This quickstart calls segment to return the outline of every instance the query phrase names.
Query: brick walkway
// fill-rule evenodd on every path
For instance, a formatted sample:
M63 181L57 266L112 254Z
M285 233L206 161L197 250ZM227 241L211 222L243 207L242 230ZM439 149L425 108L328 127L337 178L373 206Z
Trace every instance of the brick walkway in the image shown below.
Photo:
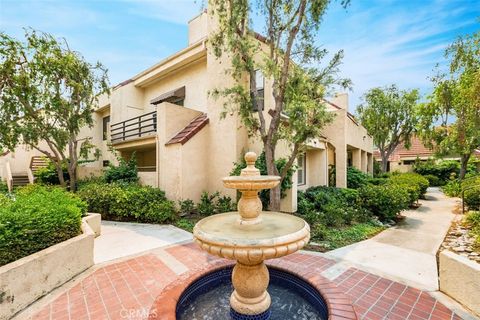
M111 264L101 268L86 277L77 284L46 305L32 317L33 319L60 320L145 319L155 298L184 271L203 267L219 259L200 251L194 243L171 247L165 250L169 254L168 261L159 253L150 253L124 261ZM340 290L350 297L359 319L416 319L423 320L462 319L425 292L353 268L349 268L333 280ZM335 265L335 261L316 255L298 253L272 262L293 270L305 270L319 274ZM335 319L341 319L340 314Z

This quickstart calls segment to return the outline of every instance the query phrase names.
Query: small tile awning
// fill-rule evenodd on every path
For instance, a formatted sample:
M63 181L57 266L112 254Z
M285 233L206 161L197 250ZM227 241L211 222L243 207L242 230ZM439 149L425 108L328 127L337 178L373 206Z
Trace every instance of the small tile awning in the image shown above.
M173 90L165 93L151 100L150 103L154 105L157 105L165 101L167 101L175 99L181 99L185 98L185 86Z
M189 140L206 125L208 124L209 120L207 114L203 113L194 119L183 129L168 141L165 145L168 145L178 143L185 144Z

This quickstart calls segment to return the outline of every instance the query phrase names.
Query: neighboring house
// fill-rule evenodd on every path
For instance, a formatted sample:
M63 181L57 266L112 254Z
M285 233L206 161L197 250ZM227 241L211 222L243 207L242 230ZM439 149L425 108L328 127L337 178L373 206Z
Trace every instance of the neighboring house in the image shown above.
M411 142L411 146L407 149L404 144L400 144L393 152L388 159L387 170L389 172L397 171L400 172L412 172L414 163L417 161L426 161L432 159L438 159L432 149L424 145L422 141L417 136L413 136ZM374 150L374 156L376 161L380 163L382 162L379 150ZM460 160L460 156L445 156L440 159L444 160ZM473 157L480 158L480 151L476 150Z
M227 176L246 151L251 150L260 153L263 147L258 139L248 137L237 114L230 113L222 120L223 101L215 99L208 94L213 89L228 85L232 81L225 73L226 60L217 60L207 47L206 40L214 25L210 16L205 12L189 21L189 41L187 47L144 71L114 87L109 97L102 96L94 116L95 125L91 128L83 128L80 137L92 137L92 143L101 149L102 155L100 160L80 166L78 172L80 177L98 174L116 158L107 150L109 142L126 159L135 151L141 183L161 188L171 200L190 199L198 201L202 191L220 191L235 198L235 191L224 189L221 178ZM336 176L335 180L338 187L346 187L346 168L349 163L365 172L373 173L373 140L348 111L348 95L341 94L326 103L328 110L336 114L335 120L324 131L324 136L308 143L307 152L298 158L297 173L294 177L294 186L282 201L280 210L288 212L296 211L297 190L312 186L328 184L329 168L335 167ZM22 147L0 158L0 176L6 179L13 176L28 176L31 181L32 164L39 162L39 152ZM257 107L263 110L266 120L269 116L268 111L273 107L272 82L258 73L259 92L263 95L263 105ZM278 158L286 154L288 146L280 145L276 152Z

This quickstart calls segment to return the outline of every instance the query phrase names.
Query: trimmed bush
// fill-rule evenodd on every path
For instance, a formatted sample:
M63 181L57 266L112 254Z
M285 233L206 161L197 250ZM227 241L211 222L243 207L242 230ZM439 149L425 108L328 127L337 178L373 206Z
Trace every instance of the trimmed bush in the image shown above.
M398 174L390 176L390 182L395 184L404 185L414 186L418 187L419 197L423 199L425 198L426 191L429 186L428 180L424 177L418 174L414 173L401 173L403 174ZM411 197L415 201L419 198L414 199L413 189L409 188L409 192Z
M425 178L429 181L429 185L435 187L441 186L445 185L446 182L438 177L434 175L428 174L430 175L424 175Z
M219 191L212 194L210 194L206 191L201 194L200 202L197 205L197 210L199 214L207 216L219 213L227 212L236 210L236 205L229 196L220 196Z
M29 255L76 236L81 233L81 217L86 211L86 204L76 196L57 187L48 187L36 185L31 185L24 188L19 188L15 195L15 201L4 196L0 200L0 266Z
M480 211L470 211L466 217L465 219L465 223L470 227L470 232L476 239L476 245L480 247Z
M368 183L371 178L370 176L354 167L348 167L347 172L347 186L348 188L357 189L364 186Z
M175 206L173 202L166 199L165 194L162 190L148 186L143 186L133 183L114 183L108 184L95 182L81 185L77 193L77 195L87 202L89 211L100 213L104 219L108 220L125 221L132 221L162 223L173 221L176 217Z
M298 192L298 208L297 212L312 225L318 223L332 227L352 224L354 221L361 222L369 219L369 214L358 205L358 191L353 189L344 189L332 187L320 186L309 188L304 192Z
M393 184L386 184L377 186L373 185L368 185L360 189L359 190L359 197L362 206L383 221L393 220L402 210L407 209L410 203L410 195L403 185Z

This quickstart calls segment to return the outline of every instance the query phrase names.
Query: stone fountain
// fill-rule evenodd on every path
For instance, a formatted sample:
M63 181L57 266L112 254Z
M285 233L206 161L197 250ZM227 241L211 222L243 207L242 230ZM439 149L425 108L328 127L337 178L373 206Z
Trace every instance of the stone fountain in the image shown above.
M282 257L293 253L300 249L308 242L310 235L309 225L303 220L293 215L274 212L262 212L262 204L258 195L259 191L276 187L280 182L280 176L262 176L255 166L257 155L249 151L245 156L247 167L241 171L241 175L223 178L224 187L238 190L242 193L238 205L238 212L232 212L214 215L201 220L195 226L193 232L195 241L200 245L202 249L214 255L236 261L232 274L232 282L234 290L230 297L231 315L237 319L253 319L252 315L259 319L268 319L271 299L267 289L270 277L269 272L265 264L265 260Z

